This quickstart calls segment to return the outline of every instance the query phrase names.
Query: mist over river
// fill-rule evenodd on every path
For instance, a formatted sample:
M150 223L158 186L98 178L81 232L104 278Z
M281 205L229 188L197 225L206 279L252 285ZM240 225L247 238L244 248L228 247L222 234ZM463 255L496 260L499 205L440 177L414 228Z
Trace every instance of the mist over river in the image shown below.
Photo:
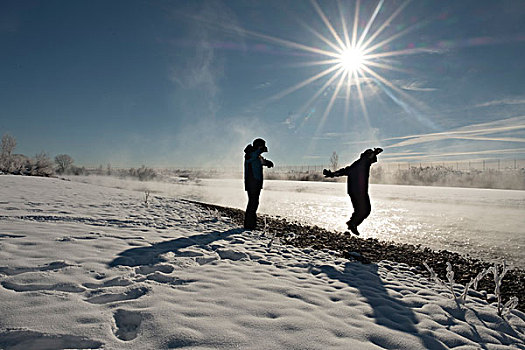
M373 212L359 227L362 237L424 246L436 250L444 249L465 254L488 261L501 261L505 258L509 265L525 268L525 191L444 187L385 185L371 185L369 190ZM315 225L334 231L344 231L352 210L345 183L265 180L258 212L280 217L310 225ZM196 182L168 183L130 181L125 186L138 190L142 188L165 195L237 208L244 210L247 203L247 196L241 179L203 179ZM108 186L122 186L126 181L107 178L99 183ZM97 182L96 177L86 177L87 182Z
M372 206L372 213L359 228L363 238L376 238L380 240L423 245L436 250L446 249L490 261L506 259L509 264L525 268L525 191L437 187L386 185L371 185L369 190ZM282 217L311 225L315 225L331 230L344 231L352 210L351 202L346 192L346 183L280 181L270 181L265 181L260 200L259 213ZM195 185L177 186L184 197L205 202L238 208L245 209L247 197L241 180L206 179Z

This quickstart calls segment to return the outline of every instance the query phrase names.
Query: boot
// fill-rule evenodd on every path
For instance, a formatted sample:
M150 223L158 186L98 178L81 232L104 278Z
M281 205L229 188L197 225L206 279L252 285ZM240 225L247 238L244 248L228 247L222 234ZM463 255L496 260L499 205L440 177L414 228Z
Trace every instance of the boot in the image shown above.
M361 235L360 234L358 230L357 231L357 226L352 223L351 220L347 222L346 223L348 228L351 232L357 236Z

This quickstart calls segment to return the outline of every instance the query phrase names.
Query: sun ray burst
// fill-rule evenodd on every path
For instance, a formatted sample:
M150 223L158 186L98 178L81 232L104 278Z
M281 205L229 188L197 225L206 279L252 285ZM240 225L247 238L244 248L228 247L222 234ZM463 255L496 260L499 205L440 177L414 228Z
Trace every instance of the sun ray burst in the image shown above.
M337 52L333 52L320 49L306 45L298 43L288 40L275 37L268 35L247 30L243 29L239 29L238 31L243 33L266 41L271 42L285 46L291 48L293 48L308 52L314 53L330 57L334 57L337 58L339 54Z
M367 124L368 128L370 128L370 124L369 120L368 111L366 107L366 103L365 103L363 95L360 84L356 84L359 100L365 121ZM359 75L359 71L357 71L355 73L358 80Z
M359 19L360 4L360 0L357 0L355 9L354 18L353 28L352 35L352 41L351 45L354 46L356 45L357 35Z
M386 20L382 23L380 27L361 45L366 48L376 37L380 35L385 28L390 25L390 24L402 11L412 0L407 0Z
M316 1L317 0L311 0L311 2L321 18L337 42L340 46L340 47L344 47L345 46L341 39L337 33L324 13Z
M295 62L289 65L291 67L308 67L315 66L328 65L332 65L336 64L341 60L335 58L333 59L315 61Z
M295 85L269 98L271 100L279 99L307 85L321 78L338 69L339 69L339 66L335 65L331 67Z
M334 43L314 29L309 25L303 21L299 21L300 24L317 37L321 40L326 44L328 45L337 52L339 53L342 51L341 47L337 46L336 43Z
M401 72L406 73L410 73L410 71L409 70L397 67L387 64L379 62L373 61L366 61L365 64L365 66L370 67L370 66L380 68L387 70L389 70Z
M342 70L339 70L338 73L334 74L325 82L321 88L319 88L317 92L300 108L299 113L301 115L305 113L306 111L315 100L333 83L337 78Z
M355 73L351 72L350 72L347 77L346 86L345 100L344 113L344 118L345 122L348 118L349 114L350 101L351 93L351 87L353 75ZM346 131L346 126L345 129Z
M341 76L332 95L328 104L322 116L319 124L318 127L317 134L322 128L326 120L328 115L333 107L336 98L342 86L346 76L349 72L344 70L340 72Z
M293 64L297 67L318 66L330 66L296 84L270 97L266 101L275 101L295 92L319 80L324 80L322 85L300 109L300 114L304 113L314 102L321 98L330 86L334 86L333 91L320 117L317 133L321 132L341 92L344 100L344 120L349 118L351 96L355 96L364 121L370 128L370 120L366 101L367 97L362 85L366 87L368 91L372 91L374 84L380 87L379 91L399 105L399 98L405 99L418 108L424 108L423 104L416 100L375 70L411 73L406 69L396 66L390 58L427 53L436 53L435 49L421 48L408 48L388 51L384 49L393 41L427 24L428 20L416 23L386 37L383 35L388 28L393 28L392 23L413 0L404 0L383 22L379 22L380 14L385 8L385 0L379 0L363 29L359 31L359 22L361 7L360 0L355 1L353 23L347 23L347 19L343 11L341 0L337 0L337 8L339 12L339 32L316 0L310 0L313 8L330 34L331 38L324 35L305 22L299 20L299 23L324 45L318 47L238 28L236 30L259 39L292 49L302 51L314 56L319 54L322 58ZM351 92L356 89L356 96ZM377 28L373 30L375 22ZM382 35L382 39L376 42ZM347 31L351 27L351 32Z
M344 37L345 41L345 46L347 47L351 47L349 34L348 32L345 18L343 10L341 3L341 0L338 0L337 2L340 15L341 23Z
M363 32L362 32L360 37L355 47L361 47L361 45L372 25L374 21L382 7L384 0L380 0L374 11Z

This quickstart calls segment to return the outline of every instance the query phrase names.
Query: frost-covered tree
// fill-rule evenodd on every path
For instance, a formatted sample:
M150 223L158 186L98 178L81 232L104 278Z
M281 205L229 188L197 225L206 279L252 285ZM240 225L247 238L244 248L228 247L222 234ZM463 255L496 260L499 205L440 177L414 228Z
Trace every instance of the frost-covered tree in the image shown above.
M53 163L45 151L40 153L36 154L32 162L31 175L44 176L51 176L54 172L53 167Z
M59 173L63 173L67 171L71 166L74 162L72 157L66 154L60 154L55 157L55 162L57 165L57 172Z
M1 144L0 163L0 170L7 172L10 172L11 165L12 159L12 153L16 146L16 139L12 136L8 134L4 134L2 138Z
M10 156L15 148L16 146L16 139L12 136L8 134L4 134L2 138L1 148L1 152L3 156L4 155Z
M334 151L331 156L330 159L330 168L334 171L338 170L338 154Z
M11 156L9 169L8 170L9 173L17 175L21 175L26 174L26 170L28 166L29 163L30 165L30 159L24 155L20 154L15 154Z

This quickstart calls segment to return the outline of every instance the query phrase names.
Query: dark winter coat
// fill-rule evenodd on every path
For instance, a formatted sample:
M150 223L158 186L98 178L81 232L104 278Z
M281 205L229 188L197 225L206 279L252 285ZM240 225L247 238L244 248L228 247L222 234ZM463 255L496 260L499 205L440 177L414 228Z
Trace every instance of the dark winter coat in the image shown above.
M255 149L250 143L244 150L244 176L245 190L247 191L251 190L262 189L263 185L263 170L262 168L265 163L265 159L261 155L263 151L260 149Z
M361 157L349 166L338 170L333 174L336 176L348 176L347 185L347 193L350 195L363 195L368 193L368 187L370 171L370 168L373 163L377 162L377 157L375 156L371 159L368 157L361 156Z

